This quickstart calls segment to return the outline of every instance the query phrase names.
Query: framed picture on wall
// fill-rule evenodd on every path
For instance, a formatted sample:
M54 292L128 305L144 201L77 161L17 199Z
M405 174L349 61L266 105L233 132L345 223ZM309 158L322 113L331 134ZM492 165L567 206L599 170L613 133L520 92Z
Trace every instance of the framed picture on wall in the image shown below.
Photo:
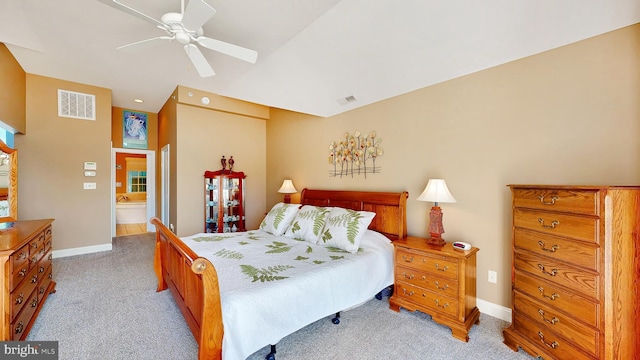
M149 149L147 139L148 135L147 130L147 121L148 117L146 113L127 110L123 110L123 148Z

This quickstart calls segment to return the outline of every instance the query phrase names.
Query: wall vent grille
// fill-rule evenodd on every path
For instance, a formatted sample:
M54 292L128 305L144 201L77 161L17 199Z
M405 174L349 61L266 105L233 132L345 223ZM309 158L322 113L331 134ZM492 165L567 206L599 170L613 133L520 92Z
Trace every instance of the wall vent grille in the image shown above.
M58 89L58 116L63 117L87 120L96 120L95 113L95 95L80 93L66 90Z

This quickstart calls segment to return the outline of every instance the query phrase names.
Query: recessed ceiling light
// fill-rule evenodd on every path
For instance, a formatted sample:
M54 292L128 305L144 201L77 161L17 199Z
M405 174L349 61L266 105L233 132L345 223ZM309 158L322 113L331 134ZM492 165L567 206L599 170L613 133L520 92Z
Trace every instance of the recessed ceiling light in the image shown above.
M139 99L134 99L134 102L139 103L143 103L143 100Z

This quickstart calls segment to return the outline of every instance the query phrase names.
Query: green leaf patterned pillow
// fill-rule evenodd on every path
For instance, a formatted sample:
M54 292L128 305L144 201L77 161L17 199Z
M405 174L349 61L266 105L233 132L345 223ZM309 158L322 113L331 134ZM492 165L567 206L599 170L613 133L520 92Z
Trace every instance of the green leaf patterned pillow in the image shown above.
M313 243L317 243L325 224L325 217L331 208L320 207L309 205L303 205L296 215L290 226L285 233L284 236Z
M270 210L261 223L259 227L262 230L277 236L283 235L290 225L296 214L300 205L298 204L292 204L278 203Z
M375 216L375 212L357 211L341 208L333 207L326 218L326 222L319 243L328 246L335 247L353 253L357 252L359 248L360 242L369 225Z

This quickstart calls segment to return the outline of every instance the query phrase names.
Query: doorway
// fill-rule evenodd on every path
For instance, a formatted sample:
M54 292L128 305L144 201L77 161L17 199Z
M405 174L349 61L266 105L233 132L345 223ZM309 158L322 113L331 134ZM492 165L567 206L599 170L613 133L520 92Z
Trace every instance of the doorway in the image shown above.
M155 151L134 149L112 148L111 202L112 214L111 220L112 226L112 237L150 232L154 231L153 226L149 223L149 219L154 216L156 211L155 174Z

